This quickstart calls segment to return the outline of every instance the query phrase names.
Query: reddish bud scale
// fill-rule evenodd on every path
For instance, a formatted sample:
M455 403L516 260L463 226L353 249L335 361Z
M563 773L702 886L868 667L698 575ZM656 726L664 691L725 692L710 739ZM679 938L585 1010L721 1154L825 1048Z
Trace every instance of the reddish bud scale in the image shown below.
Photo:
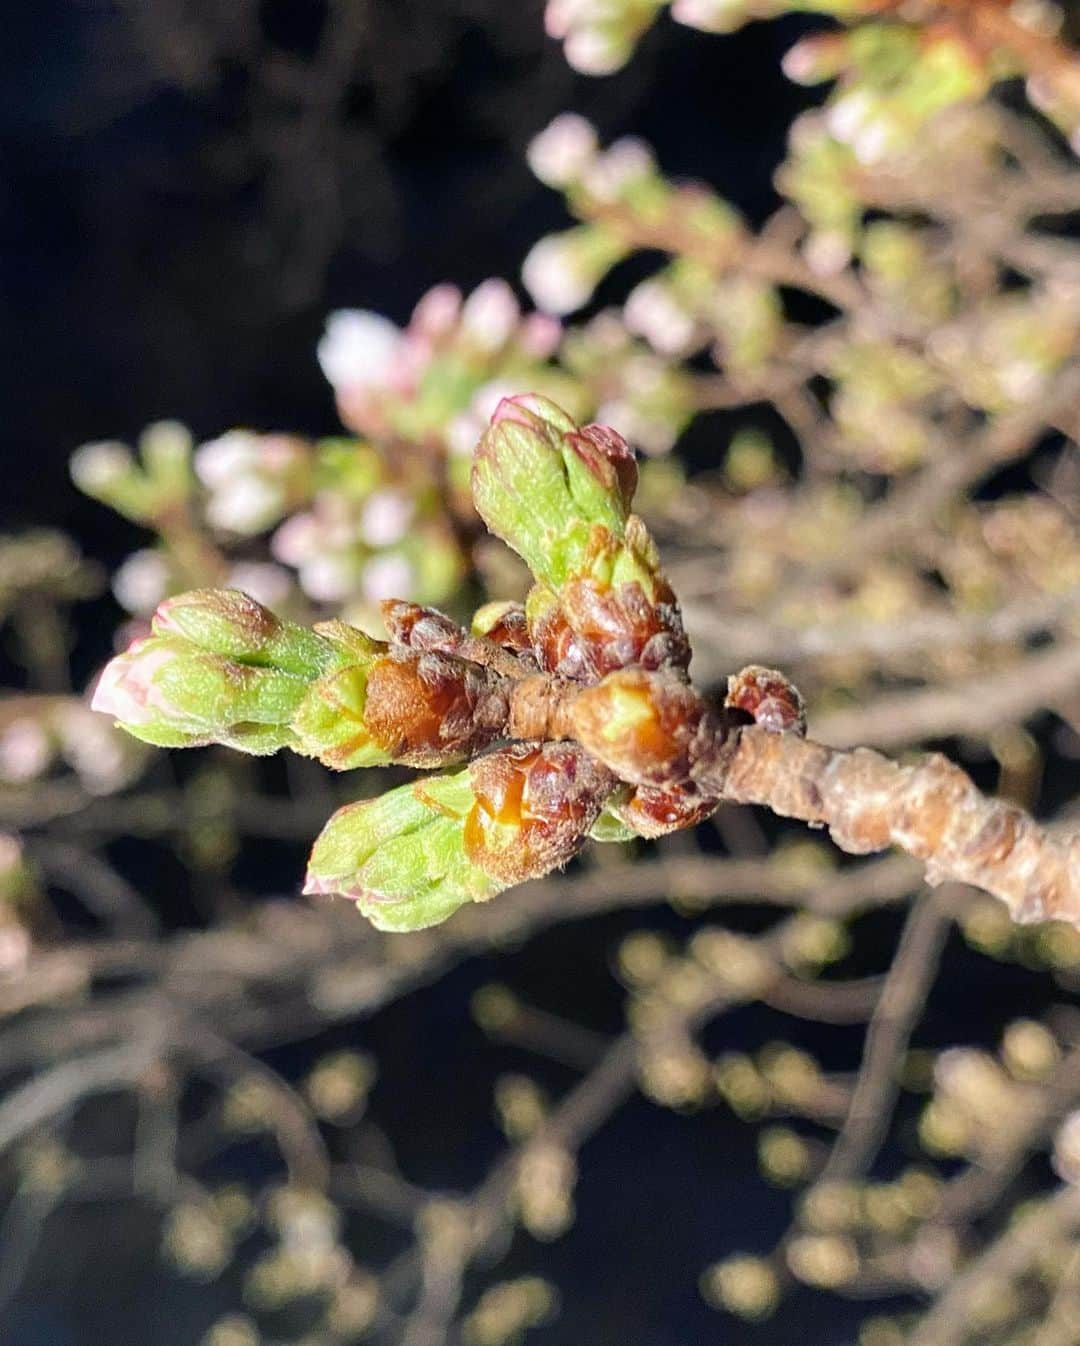
M804 736L807 728L805 709L801 695L792 683L779 671L756 665L751 665L729 677L725 707L742 711L749 715L755 723L770 732L794 732Z
M517 745L493 752L471 764L470 777L476 801L465 819L464 842L467 857L494 878L509 885L540 875L568 862L579 850L615 784L612 774L574 743L549 743L539 746Z
M705 742L712 742L720 732L699 694L673 674L649 673L639 668L626 668L610 674L599 684L583 689L572 703L571 716L576 738L623 781L630 784L665 788L687 782Z
M387 600L381 605L384 623L393 641L412 650L445 654L491 669L503 676L518 678L535 671L535 662L531 657L526 661L519 660L514 650L509 650L486 634L476 634L463 628L438 610L402 600Z
M398 762L421 767L440 766L487 747L502 731L509 713L509 697L499 678L484 669L435 653L394 650L386 657L375 662L368 675L363 725L369 736Z
M695 826L713 813L719 802L716 798L704 795L691 783L664 788L641 786L635 788L626 802L613 810L619 820L643 837L650 839Z
M531 632L535 655L545 671L576 680L596 678L633 664L652 672L667 667L684 669L689 664L690 650L674 595L664 579L655 580L656 597L650 601L637 581L610 587L589 579L571 580L561 588L558 602L536 618Z
M403 600L391 599L381 602L381 615L390 639L415 650L432 651L450 654L456 653L467 633L449 617L435 609Z
M503 648L518 654L532 654L532 646L524 606L520 603L508 603L499 605L500 610L491 623L485 627L482 633L486 639Z

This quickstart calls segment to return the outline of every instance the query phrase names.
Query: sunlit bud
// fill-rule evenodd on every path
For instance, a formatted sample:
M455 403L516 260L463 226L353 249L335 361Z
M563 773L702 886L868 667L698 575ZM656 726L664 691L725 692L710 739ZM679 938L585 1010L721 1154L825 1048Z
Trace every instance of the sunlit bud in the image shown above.
M375 1077L375 1066L371 1057L352 1051L341 1051L322 1058L307 1079L304 1090L313 1110L320 1118L330 1121L354 1117L364 1104Z
M242 561L234 565L228 575L228 587L242 591L264 606L273 607L284 604L292 591L293 583L288 571L277 565L267 562L252 562Z
M797 1185L807 1179L811 1171L811 1156L807 1143L789 1127L768 1127L758 1137L758 1150L759 1162L763 1175L775 1185L784 1187Z
M353 1340L363 1337L374 1321L379 1305L379 1281L373 1274L354 1268L348 1281L336 1287L326 1313L327 1326L336 1339Z
M518 345L523 353L534 360L541 361L548 359L558 348L563 335L563 327L559 319L547 313L533 312L525 317L518 330Z
M287 724L305 694L305 680L273 669L238 664L178 639L154 637L135 643L129 650L111 660L100 676L91 703L93 709L111 716L134 737L161 746L198 746L212 742L225 742L244 750L259 753L272 752L292 740Z
M640 284L630 293L624 306L624 317L628 330L643 337L659 352L670 355L684 354L693 343L696 325L693 316L680 306L669 287L658 280L649 280Z
M494 1099L496 1112L502 1129L511 1140L522 1140L538 1131L548 1115L549 1109L546 1097L538 1085L529 1077L514 1074L501 1076L496 1082Z
M195 471L202 484L210 488L220 488L239 475L245 473L259 463L259 438L255 433L245 430L232 430L201 445L194 456Z
M569 33L564 44L564 55L567 62L572 68L583 74L604 75L613 73L625 64L631 52L631 45L621 34L598 28L583 28Z
M783 1043L769 1045L760 1053L760 1067L776 1097L785 1103L797 1107L812 1104L820 1096L822 1085L822 1076L820 1068L812 1055Z
M196 1280L213 1281L228 1264L233 1252L233 1241L229 1233L209 1202L188 1201L174 1207L166 1217L163 1230L163 1242L165 1254L178 1271Z
M53 744L45 727L36 719L30 716L20 716L5 724L0 731L0 781L11 784L20 784L34 779L43 773L52 761L54 753Z
M545 312L559 316L570 314L587 303L600 280L628 251L627 244L614 234L596 224L588 223L540 239L527 254L522 267L522 280L537 306Z
M614 783L608 771L573 743L547 743L538 748L515 744L475 760L468 769L476 801L466 817L464 833L466 850L471 858L505 887L538 876L567 863L580 850Z
M577 114L565 113L556 117L527 147L527 161L534 174L540 181L553 188L562 188L578 180L597 152L598 144L595 130L589 122Z
M717 1089L737 1115L747 1120L756 1119L764 1114L770 1102L770 1092L766 1082L750 1058L742 1053L727 1053L717 1061L714 1073Z
M463 819L476 802L467 770L453 776L435 778L393 789L378 798L346 806L333 815L318 837L310 855L304 892L310 894L339 894L356 901L359 909L378 929L393 931L417 930L443 921L466 902L487 900L504 886L492 880L465 852Z
M620 779L632 784L666 786L688 780L701 736L715 731L706 706L694 690L674 676L648 673L638 668L627 668L608 674L600 683L582 690L575 699L571 711L575 735L591 754L607 765Z
M554 1144L535 1143L526 1147L519 1160L515 1177L521 1222L534 1237L545 1240L556 1238L566 1230L574 1218L573 1190L576 1179L576 1165L572 1155L562 1147Z
M139 437L138 445L140 458L147 474L164 487L171 487L178 493L183 493L190 480L193 440L186 426L176 421L164 420L149 424Z
M863 1202L861 1188L854 1183L831 1180L822 1180L809 1188L799 1201L798 1220L806 1229L821 1233L835 1233L853 1230L861 1224L863 1217Z
M815 969L842 958L851 946L847 930L840 922L822 917L809 912L800 912L788 922L781 941L781 955L784 961L796 971Z
M1055 1170L1065 1181L1080 1185L1080 1111L1075 1111L1068 1115L1058 1131L1054 1141L1053 1161Z
M229 1314L215 1322L201 1340L198 1346L260 1346L262 1339L255 1322L246 1315L236 1314Z
M1060 1050L1054 1036L1041 1024L1031 1019L1021 1019L1009 1024L1002 1041L1002 1058L1013 1077L1022 1081L1036 1081L1044 1079L1051 1074L1060 1057Z
M370 602L377 603L389 598L409 594L414 587L415 572L407 557L389 554L375 556L365 564L361 577L361 592Z
M492 1287L485 1291L463 1322L463 1339L466 1346L504 1346L520 1339L527 1330L545 1323L553 1314L558 1299L552 1285L538 1277L522 1277Z
M398 354L402 339L401 331L388 319L373 312L358 310L342 310L331 314L327 320L325 334L318 344L317 356L324 375L336 392L378 386L388 375Z
M815 274L826 276L837 275L848 265L852 256L852 241L850 236L838 230L819 230L812 232L803 246L805 260Z
M441 654L388 648L379 642L370 641L341 657L345 667L333 668L312 684L290 721L300 749L338 770L382 764L391 760L415 766L432 767L451 763L470 753L480 751L504 731L509 708L507 691L499 678L487 670ZM325 632L335 624L323 624L318 629ZM362 634L350 628L354 640Z
M81 446L72 454L69 465L72 478L81 491L95 498L100 498L114 486L121 482L134 468L134 458L130 450L123 443L108 441L89 443Z
M632 186L651 176L656 170L656 161L650 148L643 140L628 136L615 141L592 161L587 170L584 184L590 195L601 202L612 203L623 197Z
M842 70L848 58L849 44L847 34L815 34L798 42L788 50L782 61L782 68L785 75L794 82L808 85L835 78Z
M708 32L732 32L749 18L748 0L672 0L671 15L676 22Z
M791 1272L805 1284L824 1289L838 1288L855 1277L859 1269L858 1249L851 1239L838 1235L802 1235L792 1239L787 1248L786 1259Z
M475 289L465 302L461 315L461 328L464 335L484 351L498 351L514 333L520 317L520 308L512 289L504 280L493 278L485 281Z

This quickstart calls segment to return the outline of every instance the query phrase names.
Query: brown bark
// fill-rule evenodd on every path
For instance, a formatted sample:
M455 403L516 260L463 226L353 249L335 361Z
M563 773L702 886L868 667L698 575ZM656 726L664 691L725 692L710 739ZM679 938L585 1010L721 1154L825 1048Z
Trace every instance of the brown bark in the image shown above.
M1080 835L1054 837L1018 807L982 796L965 772L940 754L928 754L911 765L901 765L870 749L836 750L792 734L774 734L754 725L736 731L737 738L714 763L703 763L695 777L701 789L730 801L764 805L776 813L827 826L835 842L845 851L860 854L897 846L925 863L929 883L953 880L977 886L1003 900L1018 923L1058 919L1080 926Z

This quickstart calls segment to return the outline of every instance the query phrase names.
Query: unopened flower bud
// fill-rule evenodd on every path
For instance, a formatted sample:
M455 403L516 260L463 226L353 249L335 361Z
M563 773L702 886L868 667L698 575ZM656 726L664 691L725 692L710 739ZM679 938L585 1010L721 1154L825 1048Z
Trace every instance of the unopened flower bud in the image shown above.
M796 687L779 671L751 664L728 679L728 688L724 703L726 707L743 711L757 724L771 732L794 732L804 736L806 732L806 717L804 703Z
M415 783L394 789L377 798L345 806L332 816L313 845L304 890L306 894L337 894L355 900L359 909L378 929L392 931L417 930L443 921L468 900L485 901L499 889L465 854L462 819L474 801L467 771L423 782L424 794Z
M423 767L446 765L484 748L503 731L509 711L508 692L497 675L481 667L437 653L391 647L369 640L367 646L314 682L292 720L300 749L338 770L396 762Z
M546 873L567 863L580 848L615 783L609 772L574 743L560 742L541 746L515 745L478 758L469 769L476 802L465 822L465 845L471 857L505 886Z
M319 836L311 853L305 893L338 893L356 900L362 913L382 930L411 930L442 922L466 901L484 901L507 887L566 863L579 850L613 783L609 774L574 744L558 743L536 748L520 745L491 752L457 775L429 778L337 811Z
M632 451L616 432L596 425L581 429L554 403L531 393L501 401L476 451L473 468L473 492L476 506L489 528L518 551L537 577L555 586L584 565L594 527L621 538L637 476Z
M93 709L113 716L132 736L162 747L198 746L221 741L253 753L270 753L293 739L287 724L306 692L305 680L277 669L239 664L180 639L155 636L137 642L110 662L100 676L91 704Z
M637 835L651 839L694 826L711 815L719 804L717 799L704 795L691 782L665 787L640 785L633 789L626 800L613 806L610 811L625 826Z
M519 653L531 653L532 646L524 604L507 601L486 603L474 613L472 621L473 632L506 649Z
M672 675L651 674L637 668L628 668L608 674L600 683L582 690L573 701L571 712L575 736L591 754L607 765L619 778L631 784L663 787L688 781L702 735L711 732L707 707L693 689Z
M160 604L152 620L154 635L182 638L204 650L259 667L277 668L297 675L310 677L327 668L333 660L333 652L322 639L309 630L294 623L283 621L244 592L235 589L189 591L167 599Z

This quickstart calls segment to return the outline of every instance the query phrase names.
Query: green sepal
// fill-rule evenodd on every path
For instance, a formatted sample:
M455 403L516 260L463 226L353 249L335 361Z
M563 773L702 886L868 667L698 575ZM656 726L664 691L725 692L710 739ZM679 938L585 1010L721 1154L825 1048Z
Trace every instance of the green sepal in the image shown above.
M451 776L433 777L388 792L380 797L344 807L331 818L316 841L309 862L305 892L310 894L339 893L355 901L360 911L379 929L396 932L421 929L442 922L467 901L482 901L494 895L501 887L468 859L464 846L465 814L474 800L467 770Z

